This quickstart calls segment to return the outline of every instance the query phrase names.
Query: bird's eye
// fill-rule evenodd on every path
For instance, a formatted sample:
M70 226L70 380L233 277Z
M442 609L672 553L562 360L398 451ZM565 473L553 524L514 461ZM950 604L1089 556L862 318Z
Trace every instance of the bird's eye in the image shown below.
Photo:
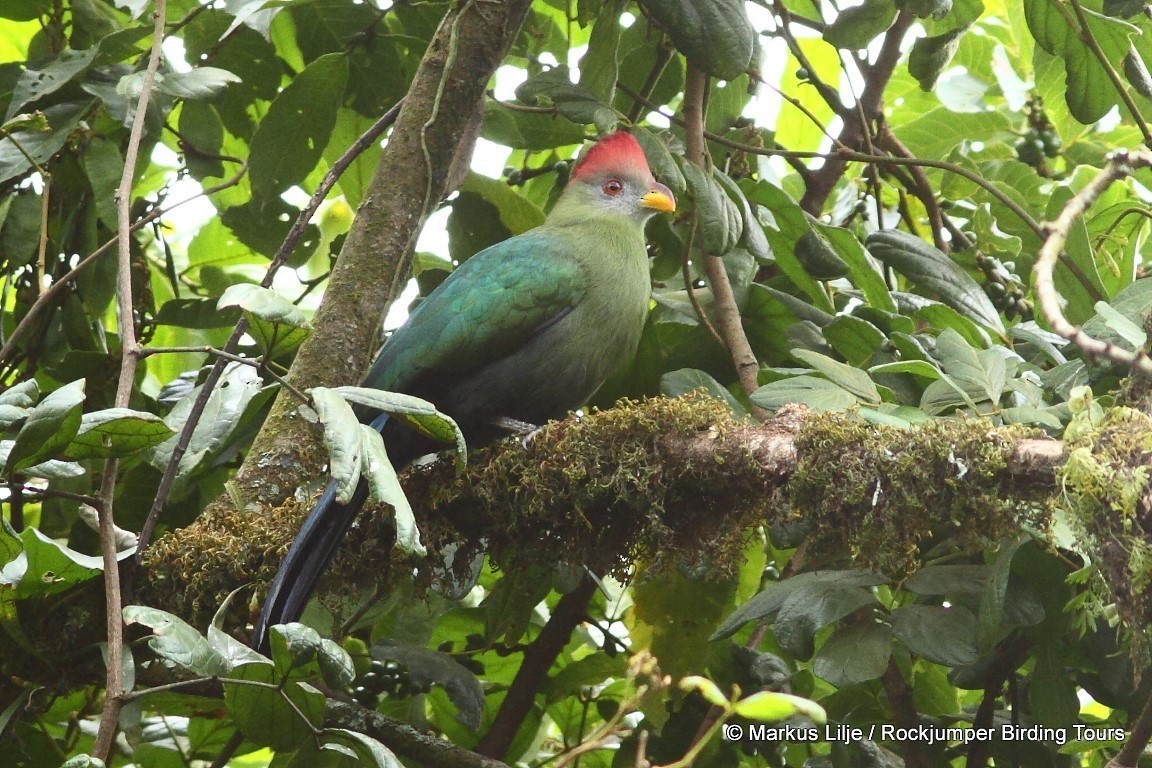
M623 183L619 180L614 178L606 181L603 186L604 193L611 196L615 196L619 194L623 191L624 187Z

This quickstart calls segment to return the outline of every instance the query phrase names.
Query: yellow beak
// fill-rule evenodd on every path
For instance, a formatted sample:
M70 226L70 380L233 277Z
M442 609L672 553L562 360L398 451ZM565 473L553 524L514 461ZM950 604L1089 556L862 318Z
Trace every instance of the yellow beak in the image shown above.
M664 185L659 183L655 183L650 191L641 197L641 206L663 212L674 212L676 209L676 204L674 196L670 189Z

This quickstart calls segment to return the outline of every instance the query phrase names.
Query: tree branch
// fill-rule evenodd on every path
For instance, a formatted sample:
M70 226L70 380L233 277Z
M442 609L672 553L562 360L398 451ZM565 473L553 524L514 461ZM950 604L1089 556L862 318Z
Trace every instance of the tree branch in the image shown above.
M165 24L166 0L156 0L153 12L154 23L152 44L135 109L124 160L124 166L116 196L118 231L118 323L121 351L121 363L115 405L124 408L128 406L134 388L140 348L136 335L136 322L132 290L131 235L131 202L136 163L143 134L145 118L156 73L159 67ZM107 762L115 739L124 690L123 667L123 621L116 527L113 514L113 506L119 462L113 458L105 462L99 494L101 502L98 508L99 534L103 564L107 634L105 659L107 666L104 705L93 749L93 756Z
M1093 338L1067 320L1062 312L1053 277L1054 266L1061 255L1071 227L1114 182L1130 175L1137 169L1152 167L1152 152L1144 148L1130 151L1118 151L1110 158L1103 171L1068 201L1054 222L1044 224L1044 242L1037 256L1033 272L1033 284L1042 313L1054 332L1073 343L1090 357L1102 357L1147 373L1152 373L1152 360L1143 349L1132 352L1109 342Z
M525 718L535 702L535 698L551 667L567 644L573 631L586 619L588 603L596 590L595 582L586 576L573 591L561 597L541 633L525 650L523 662L506 694L492 725L476 747L476 752L491 758L504 757Z

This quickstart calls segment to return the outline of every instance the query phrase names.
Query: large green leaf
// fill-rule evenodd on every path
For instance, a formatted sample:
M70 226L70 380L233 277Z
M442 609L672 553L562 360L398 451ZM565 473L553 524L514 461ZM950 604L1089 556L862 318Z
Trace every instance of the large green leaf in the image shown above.
M33 409L16 437L15 444L8 455L5 468L9 475L32 466L62 453L76 435L81 425L85 385L85 380L77 380L58 389L48 395Z
M891 630L887 625L870 621L863 621L840 626L823 644L812 661L812 669L817 676L831 684L840 687L848 686L879 678L887 668L892 647Z
M867 373L861 369L842 363L824 355L808 350L796 349L792 351L793 356L807 364L822 374L830 381L868 403L879 403L881 398L876 386Z
M1082 10L1088 29L1081 29L1078 16L1059 0L1024 0L1023 7L1028 26L1035 37L1036 44L1049 53L1059 56L1064 60L1066 79L1065 99L1072 115L1083 124L1091 124L1102 118L1120 99L1103 65L1083 39L1088 32L1093 36L1106 59L1115 67L1124 60L1130 49L1129 37L1140 30L1136 26L1115 18L1102 15L1086 8Z
M897 230L882 230L870 234L865 242L869 252L881 261L907 277L917 287L936 294L945 303L974 320L1000 333L1005 331L996 308L977 282L945 254L916 236Z
M892 0L865 0L865 2L841 10L834 21L825 28L824 39L835 47L851 50L864 49L877 36L889 28L895 19L897 12L896 4Z
M342 54L334 53L319 57L296 76L272 103L252 138L249 166L253 195L262 200L271 199L305 179L317 164L332 134L338 109L341 105L349 70L348 58Z
M979 656L976 643L977 622L969 610L961 606L943 607L939 606L907 605L892 611L892 630L895 637L907 647L909 651L936 663L951 667L956 667L974 663Z
M738 0L641 0L641 4L670 36L678 49L693 63L706 72L718 78L731 80L743 73L751 61L755 46L756 34L749 20L743 3Z

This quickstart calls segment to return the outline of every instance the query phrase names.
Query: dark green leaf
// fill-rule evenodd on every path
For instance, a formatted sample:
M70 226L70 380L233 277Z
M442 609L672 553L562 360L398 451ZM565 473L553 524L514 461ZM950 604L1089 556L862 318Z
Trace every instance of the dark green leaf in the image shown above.
M844 8L824 31L824 39L835 47L851 50L864 49L877 36L887 30L895 20L897 9L893 0L866 0L860 5Z
M206 676L226 675L233 667L226 658L216 651L202 634L179 618L164 611L146 606L132 605L123 609L124 621L128 624L138 623L153 629L153 634L149 641L149 646L157 655L176 663L197 675Z
M1005 332L998 312L976 281L942 252L915 236L898 230L884 230L870 233L865 245L873 256L907 277L917 287L938 295L943 302L971 318L1000 333Z
M170 72L157 82L157 90L175 98L191 100L208 100L220 93L231 84L241 82L241 78L229 71L215 67L205 66L195 68L188 72Z
M909 605L898 608L892 612L892 630L895 637L913 653L939 664L950 667L957 667L974 663L979 656L976 644L976 619L969 610L961 606L946 608L938 606Z
M989 568L984 565L930 565L919 570L904 582L904 588L921 595L941 595L982 594L989 576Z
M311 737L311 729L320 727L323 720L324 696L309 686L299 683L290 683L278 691L275 669L271 663L257 662L240 665L229 673L230 678L240 681L249 681L263 685L250 685L243 682L230 682L224 684L224 697L229 713L247 739L257 744L270 747L277 751L290 751Z
M1065 65L1066 85L1065 98L1072 116L1082 123L1091 124L1102 118L1119 100L1104 67L1090 48L1082 42L1083 32L1073 25L1077 15L1066 14L1066 9L1056 0L1024 0L1024 16L1038 46L1051 54L1061 57ZM1129 52L1129 37L1139 29L1130 24L1085 8L1082 13L1099 47L1110 62L1121 62Z
M254 197L261 199L270 199L303 180L313 169L319 160L331 135L349 71L348 59L343 54L333 53L318 58L296 76L272 103L252 138L249 170Z
M25 469L62 453L76 435L81 425L85 380L77 380L59 388L45 397L32 411L17 435L14 446L8 455L5 468L9 474Z
M794 349L792 355L824 375L830 381L863 401L870 403L879 403L881 398L876 386L867 373L861 369L842 363L824 355L806 349Z
M764 385L750 395L750 399L761 407L774 411L790 403L801 403L818 412L830 411L834 412L846 410L857 403L857 398L851 393L831 381L813 376L798 376Z
M886 625L867 620L839 627L821 647L812 661L813 673L834 686L841 687L865 682L879 678L887 668L891 649L891 629Z
M618 0L604 4L591 33L587 51L580 61L580 86L605 104L611 104L614 98L619 67L618 63L619 47L622 31L619 19L624 3Z
M841 355L853 366L863 366L880 348L886 338L879 328L867 321L851 315L840 315L822 329L824 336L836 351Z
M731 80L743 73L751 61L755 45L755 32L748 18L743 3L738 0L641 0L641 4L670 36L678 49L695 65L717 78Z
M959 28L936 37L926 37L917 39L909 55L909 72L919 83L922 90L930 91L934 88L941 73L948 67L956 53L961 39L966 32L967 28Z
M772 584L746 602L724 620L712 636L712 640L722 639L733 634L747 622L763 618L770 618L779 611L784 603L794 592L807 584L818 583L830 583L852 587L869 587L885 583L886 577L860 569L851 570L830 570L806 572Z
M876 603L876 597L868 590L856 586L816 581L799 587L783 602L775 621L775 636L781 647L794 657L800 659L809 659L814 651L814 636L816 631L866 606Z
M73 459L101 457L125 457L160 443L171 437L174 433L159 416L150 413L122 408L110 408L83 415L78 431L63 453Z
M740 403L730 392L706 372L695 369L685 368L667 373L662 376L660 382L660 393L669 397L679 397L694 391L704 390L711 397L721 400L727 404L734 414L741 415L746 413L746 409Z

